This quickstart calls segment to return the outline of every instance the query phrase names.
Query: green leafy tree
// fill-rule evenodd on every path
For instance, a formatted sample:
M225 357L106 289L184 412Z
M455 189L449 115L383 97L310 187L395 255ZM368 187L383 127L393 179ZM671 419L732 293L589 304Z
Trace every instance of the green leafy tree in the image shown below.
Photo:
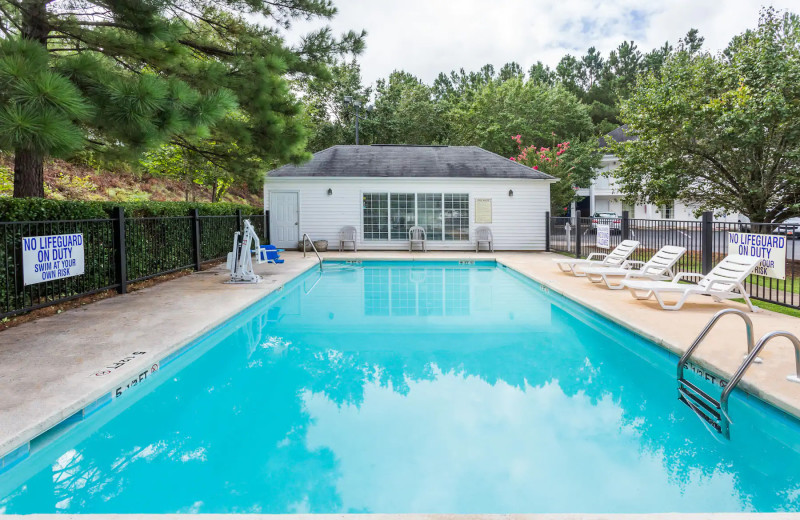
M508 139L509 135L521 134L525 141L540 146L545 146L552 142L553 134L558 138L576 141L580 138L588 139L594 131L588 108L575 96L559 85L549 86L533 81L524 81L519 77L501 83L494 81L484 86L475 93L472 102L461 105L451 112L452 126L450 137L452 143L479 146L504 156L510 156L514 151L514 144Z
M538 61L528 70L528 76L530 80L539 83L546 85L553 85L556 78L556 74L549 66L545 65L540 61Z
M235 173L258 170L276 162L299 161L307 157L301 107L286 82L286 76L324 76L331 57L341 52L360 51L363 35L352 32L335 39L327 27L305 36L297 47L287 46L277 29L289 27L295 19L329 18L336 13L330 0L223 0L215 3L209 0L135 0L103 1L0 0L0 150L15 154L15 196L43 196L43 163L46 156L64 156L89 147L94 153L133 159L144 151L168 142L197 154L216 167Z
M699 209L743 213L753 221L770 222L800 215L800 83L800 17L791 13L782 13L769 8L762 10L758 27L735 37L722 54L716 56L696 51L692 45L686 45L667 59L659 75L650 74L639 83L622 109L622 118L639 140L615 144L615 153L621 157L621 166L615 173L622 189L632 199L659 204L680 199L696 205Z
M558 143L554 140L552 146L548 147L532 145L524 146L521 134L511 137L517 148L517 153L511 159L534 169L556 177L559 181L550 185L551 212L555 215L563 214L565 210L571 203L579 198L576 194L578 188L590 186L600 159L596 145L591 142L573 143L566 141Z
M298 88L303 94L303 100L309 133L307 149L314 152L339 144L355 143L354 128L354 115L353 108L344 103L345 97L349 96L366 106L371 96L372 89L363 86L359 64L354 60L347 62L338 62L330 67L330 75L323 77L310 77L297 82Z
M447 115L446 117L447 102L435 102L433 90L413 75L402 71L394 71L387 80L378 80L376 88L375 110L363 123L363 132L370 142L389 144L440 144L446 142L448 136Z
M175 145L164 145L144 153L140 161L140 165L148 176L175 179L184 183L185 189L185 201L194 200L195 186L199 185L208 189L210 196L210 202L220 202L233 184L247 181L227 171L218 167L201 155Z

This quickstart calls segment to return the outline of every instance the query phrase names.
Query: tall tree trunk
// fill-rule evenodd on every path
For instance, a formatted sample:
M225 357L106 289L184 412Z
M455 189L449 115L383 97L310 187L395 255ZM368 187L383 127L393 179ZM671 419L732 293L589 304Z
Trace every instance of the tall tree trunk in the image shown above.
M218 182L216 178L211 187L211 201L212 203L217 202L216 198L217 192L217 186Z
M43 172L44 154L27 149L22 148L15 150L14 175L14 197L44 197L44 177ZM46 46L49 32L49 25L47 19L47 3L42 0L24 0L22 4L21 36Z
M24 149L22 150L16 150L14 164L14 197L44 197L44 177L43 173L44 155L40 153Z

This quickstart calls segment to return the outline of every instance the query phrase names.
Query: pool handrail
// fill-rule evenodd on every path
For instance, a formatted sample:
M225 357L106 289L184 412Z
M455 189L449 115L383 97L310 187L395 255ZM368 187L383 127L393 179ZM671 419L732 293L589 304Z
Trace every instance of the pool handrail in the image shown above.
M744 321L746 326L747 342L747 349L748 355L753 351L755 342L754 341L753 326L752 321L749 315L742 310L729 308L717 312L709 321L691 345L680 358L677 370L677 377L679 381L683 378L684 367L686 363L707 335L722 317L728 314L739 315Z
M320 273L323 269L323 263L322 259L317 250L313 242L308 233L303 233L303 251L304 259L306 256L306 243L310 244L318 259L319 263Z
M770 332L761 337L758 342L726 385L720 397L720 404L721 410L727 414L729 396L733 390L738 384L751 364L756 361L758 354L765 347L768 342L777 337L784 337L790 340L794 346L795 354L795 374L787 376L786 379L792 382L800 383L800 339L790 332L777 330Z

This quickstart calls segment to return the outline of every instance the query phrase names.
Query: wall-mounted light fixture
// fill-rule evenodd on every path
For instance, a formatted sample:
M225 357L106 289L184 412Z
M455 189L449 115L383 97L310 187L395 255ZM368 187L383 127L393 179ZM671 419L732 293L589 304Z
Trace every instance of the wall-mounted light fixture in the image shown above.
M513 190L510 189L508 193L509 198L510 197L513 197Z
M330 196L334 193L333 192L331 188L330 187L327 191L327 195Z

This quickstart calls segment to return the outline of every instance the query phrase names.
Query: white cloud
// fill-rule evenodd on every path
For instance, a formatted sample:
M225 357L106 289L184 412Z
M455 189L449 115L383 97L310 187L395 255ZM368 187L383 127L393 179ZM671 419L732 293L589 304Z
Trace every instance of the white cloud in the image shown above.
M745 506L737 489L735 475L724 467L696 467L682 474L667 462L663 453L648 447L639 430L645 419L625 417L623 409L609 394L595 400L582 393L566 396L556 380L537 387L516 388L500 380L494 386L475 376L439 372L434 365L435 381L408 381L408 392L404 395L374 383L366 384L361 405L339 405L322 393L306 392L302 397L311 419L306 438L308 450L330 449L337 463L337 490L344 511L448 513L475 513L615 511L741 510Z
M606 54L624 40L634 40L644 52L669 41L674 43L694 26L706 40L706 47L715 50L723 48L733 36L757 24L759 8L767 1L755 0L667 0L656 2L649 0L527 0L410 0L396 1L374 0L334 0L340 14L330 23L335 33L364 29L368 30L367 49L360 58L365 83L371 83L397 69L406 70L431 83L439 72L462 68L475 71L488 62L498 68L508 61L518 61L526 70L539 59L553 67L565 53L581 54L593 45ZM799 0L777 0L775 8L800 10ZM291 30L291 38L306 32L319 23L299 23Z

